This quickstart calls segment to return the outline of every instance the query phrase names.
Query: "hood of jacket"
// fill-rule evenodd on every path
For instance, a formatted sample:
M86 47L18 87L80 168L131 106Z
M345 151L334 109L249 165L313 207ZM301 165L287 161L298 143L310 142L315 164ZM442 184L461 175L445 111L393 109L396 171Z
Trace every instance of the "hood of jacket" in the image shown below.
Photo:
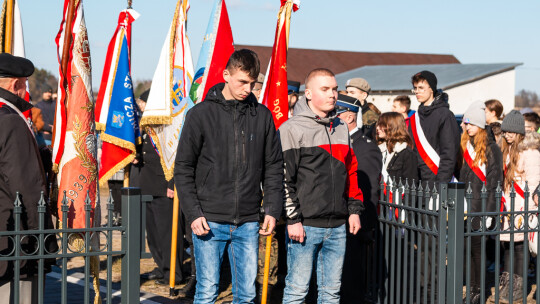
M529 149L533 150L538 149L540 148L540 134L535 132L529 132L525 134L524 138L520 144L519 145L519 151L524 151Z
M423 104L420 105L418 109L418 113L423 116L427 116L437 109L445 107L449 109L448 96L446 92L445 94L442 90L438 90L431 105L427 106Z
M256 99L256 97L251 92L246 99L241 101L235 100L226 100L222 92L226 83L219 83L210 88L205 98L205 101L213 102L218 104L222 106L225 110L231 112L236 106L240 114L245 114L249 110L251 115L255 116L257 112L257 107L259 104Z
M321 124L329 124L334 121L337 116L336 110L332 110L327 116L323 118L315 114L309 106L307 100L305 96L301 96L294 107L294 116L300 116L309 118Z

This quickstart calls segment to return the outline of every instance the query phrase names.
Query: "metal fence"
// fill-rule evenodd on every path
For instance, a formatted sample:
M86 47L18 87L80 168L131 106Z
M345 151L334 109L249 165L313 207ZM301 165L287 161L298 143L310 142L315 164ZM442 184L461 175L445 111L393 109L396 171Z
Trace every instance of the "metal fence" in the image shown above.
M525 209L514 211L516 192L513 188L509 198L511 210L486 211L487 191L484 186L481 193L482 207L481 212L471 212L471 201L473 194L470 186L462 183L433 184L411 181L398 181L392 180L380 185L380 198L378 206L379 227L374 243L370 250L368 264L374 265L368 274L370 278L367 283L366 296L359 303L520 303L535 302L533 298L540 299L540 288L533 294L532 290L540 284L540 266L533 272L529 260L528 236L537 235L539 231L537 216L537 210L529 210L527 206L531 198L528 187L524 188ZM522 299L513 298L514 294L511 289L504 301L499 293L500 281L507 280L508 286L514 286L518 266L524 274L521 287ZM480 276L479 291L471 287L471 278L474 274ZM502 228L505 217L509 223L519 222L521 224ZM513 265L517 255L522 255L523 265ZM496 202L501 200L502 192L499 186L495 194ZM522 243L514 239L521 233L527 234ZM510 257L508 265L503 265L505 252ZM501 234L509 236L509 242L501 242ZM532 262L538 267L540 259L537 255ZM524 251L518 252L516 246L522 246ZM510 273L506 279L502 278L504 272ZM472 259L473 253L480 259ZM477 249L472 243L479 244Z
M122 224L116 227L112 226L112 220L114 207L111 195L106 206L107 212L107 225L100 227L90 227L92 206L88 196L85 202L85 228L77 229L66 228L54 229L45 229L46 213L47 204L42 196L38 204L39 229L33 230L24 230L22 226L23 209L18 192L13 211L13 231L0 231L0 238L7 238L9 246L8 250L0 253L0 261L6 261L13 265L13 282L19 282L21 274L20 268L21 264L31 261L37 261L38 294L38 303L44 303L46 262L54 260L61 270L61 292L57 302L64 304L68 303L68 260L77 257L84 257L84 292L83 303L90 303L98 290L94 290L92 286L90 267L92 257L106 257L106 288L105 299L106 303L112 303L112 274L113 256L119 256L121 260L121 304L139 303L140 295L140 258L146 256L144 243L144 210L141 203L151 201L152 196L141 196L139 188L122 188ZM64 223L68 223L68 213L70 209L70 204L65 194L59 211L60 220ZM121 235L121 247L118 251L113 249L113 232ZM19 303L20 293L19 284L13 284L13 303ZM52 241L56 241L58 250L49 251L45 244ZM97 241L103 234L105 241L102 245ZM74 238L81 241L77 245L73 245Z

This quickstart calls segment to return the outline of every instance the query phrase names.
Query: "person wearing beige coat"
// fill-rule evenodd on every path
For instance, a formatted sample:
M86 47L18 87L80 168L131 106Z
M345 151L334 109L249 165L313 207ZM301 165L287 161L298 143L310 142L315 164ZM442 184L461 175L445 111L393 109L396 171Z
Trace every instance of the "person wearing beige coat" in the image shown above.
M538 149L540 145L540 134L534 133L525 133L523 116L518 111L512 110L504 119L501 127L504 135L503 146L503 159L505 163L504 194L506 200L505 207L507 211L530 211L537 210L538 206L532 199L528 197L528 205L526 209L523 192L527 187L531 193L540 182L540 153ZM510 215L503 218L503 229L505 233L501 234L500 239L505 250L504 259L504 270L500 278L500 303L509 303L510 293L514 302L523 299L523 276L527 274L523 272L523 263L529 260L529 252L524 250L525 233L519 233L519 229L524 229L526 225L525 221L527 217L531 226L531 218L520 215L513 215L515 225L511 225L512 218ZM511 195L513 187L516 191L513 205ZM514 251L513 259L511 259L510 251ZM513 274L509 271L513 263ZM514 284L510 285L510 277ZM513 245L510 240L514 240ZM527 214L535 214L530 212Z

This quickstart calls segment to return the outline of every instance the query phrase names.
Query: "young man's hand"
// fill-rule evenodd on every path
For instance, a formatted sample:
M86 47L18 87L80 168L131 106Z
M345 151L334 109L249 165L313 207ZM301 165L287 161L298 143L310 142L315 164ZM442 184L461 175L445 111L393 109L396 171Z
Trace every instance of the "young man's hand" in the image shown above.
M273 231L275 227L276 223L276 219L273 217L269 215L265 215L264 221L262 226L260 227L259 234L265 236L266 236L270 235Z
M200 217L198 218L192 222L191 226L192 232L198 236L203 236L207 235L210 231L210 228L205 218L204 217Z
M351 214L348 221L349 223L349 232L354 235L356 235L358 231L359 231L361 227L360 218L358 214Z
M170 189L167 189L167 197L173 199L174 197L174 190Z
M287 226L288 234L288 235L291 240L303 243L305 238L305 232L303 226L301 222L298 222L298 223L290 225Z

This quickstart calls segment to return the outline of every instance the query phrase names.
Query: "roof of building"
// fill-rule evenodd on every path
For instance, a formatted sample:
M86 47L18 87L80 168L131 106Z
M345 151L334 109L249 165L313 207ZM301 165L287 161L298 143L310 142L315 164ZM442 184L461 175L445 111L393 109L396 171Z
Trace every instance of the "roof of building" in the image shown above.
M523 63L497 63L493 64L454 64L414 65L391 65L369 66L355 69L342 73L336 75L337 82L340 89L344 89L348 79L360 77L365 79L369 82L372 92L407 91L412 88L411 82L411 78L414 74L423 70L428 70L434 73L437 77L438 83L437 87L443 89L448 89L475 81L514 69Z
M384 65L435 64L439 64L460 63L458 59L452 55L404 53L389 53L339 51L289 48L288 53L288 79L303 83L308 73L315 68L327 68L331 70L336 74L341 73L365 66ZM247 48L255 51L258 55L261 62L261 72L266 73L267 68L272 52L272 47L263 46L235 45L235 49Z

